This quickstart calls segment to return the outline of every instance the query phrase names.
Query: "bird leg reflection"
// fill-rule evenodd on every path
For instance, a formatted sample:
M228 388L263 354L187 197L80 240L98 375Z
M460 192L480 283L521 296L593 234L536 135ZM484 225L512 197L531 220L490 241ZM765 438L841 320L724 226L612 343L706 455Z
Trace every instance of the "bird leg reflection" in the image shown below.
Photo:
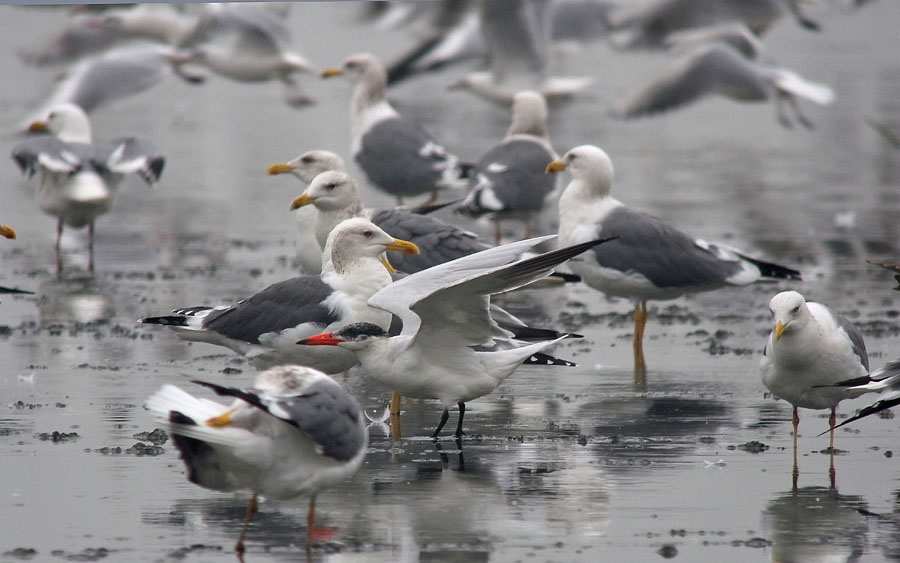
M242 529L238 540L234 548L237 553L243 554L245 550L244 541L245 535L248 528L249 524L257 509L257 494L254 493L248 505Z
M836 487L836 472L834 464L834 448L833 444L834 438L834 430L836 419L836 407L832 407L829 419L830 434L829 451L830 462L829 467L829 475L830 487L834 490Z
M95 271L94 266L94 242L95 234L94 223L92 222L88 224L89 246L89 270L92 274Z
M316 498L314 494L310 500L307 516L306 545L307 556L309 556L312 543L313 532L315 521L315 502Z
M792 481L792 487L796 490L798 482L799 472L797 458L797 432L799 421L798 407L794 406L793 409L792 419L793 429L793 458Z
M57 274L60 274L62 270L61 243L61 239L63 227L63 223L62 218L58 218L56 233L55 252L56 258Z
M647 317L647 306L646 301L640 301L636 303L634 313L634 334L633 343L635 384L643 384L644 378L646 374L646 365L643 352L642 343Z

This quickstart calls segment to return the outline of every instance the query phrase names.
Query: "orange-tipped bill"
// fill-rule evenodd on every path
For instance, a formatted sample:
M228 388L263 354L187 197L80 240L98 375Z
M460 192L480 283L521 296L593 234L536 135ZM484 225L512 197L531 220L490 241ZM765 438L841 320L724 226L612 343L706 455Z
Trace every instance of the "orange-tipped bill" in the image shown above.
M778 321L774 329L774 336L773 341L776 342L779 340L785 329L784 324L780 321Z
M35 121L30 123L27 129L30 132L42 132L47 130L47 126L46 122L42 121Z
M566 169L566 165L562 161L556 160L551 162L547 165L545 169L545 173L549 174L550 173L555 173L563 171Z
M16 239L16 233L12 228L5 225L0 225L0 236L9 239Z
M322 334L316 335L300 340L295 344L304 345L319 345L336 346L344 341L338 338L333 337L331 333L324 333Z
M321 72L320 77L323 78L330 78L335 76L339 76L343 74L342 70L338 68L327 68Z
M210 418L205 422L207 426L216 427L223 427L229 425L232 421L230 417L234 412L234 408L220 415Z

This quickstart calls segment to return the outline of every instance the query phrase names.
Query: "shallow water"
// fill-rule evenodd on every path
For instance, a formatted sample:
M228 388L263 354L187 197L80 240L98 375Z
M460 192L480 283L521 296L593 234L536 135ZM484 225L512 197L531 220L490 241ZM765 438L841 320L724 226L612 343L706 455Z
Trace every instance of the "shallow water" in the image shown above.
M605 147L617 166L616 196L707 239L723 241L804 270L805 282L732 289L652 305L645 345L650 370L645 385L635 385L631 371L630 306L580 286L525 291L506 297L503 303L530 322L563 327L586 335L557 348L558 355L579 361L580 368L522 368L491 395L468 404L465 442L426 440L441 412L437 403L410 401L402 420L405 439L392 443L377 424L370 429L371 451L356 478L319 496L316 561L650 561L673 555L687 561L886 561L900 558L898 521L863 515L900 512L896 423L873 416L837 432L837 490L829 490L825 411L801 412L799 489L792 491L790 407L767 397L758 377L758 356L770 327L766 303L771 295L790 286L849 315L862 327L874 366L898 355L900 307L890 274L864 263L864 258L900 258L900 154L864 122L868 116L900 131L899 3L883 0L854 13L820 9L824 31L813 35L783 20L766 41L774 56L803 75L833 85L838 96L832 108L804 107L817 125L814 131L779 127L772 108L711 99L664 117L623 123L604 117L609 100L663 63L659 55L614 53L597 43L562 57L564 73L597 75L597 88L552 113L551 137L558 152L588 141ZM150 92L103 108L92 116L99 136L140 132L169 155L162 183L151 191L132 178L123 185L114 211L98 221L97 275L79 274L80 253L67 254L67 275L58 280L53 265L54 220L39 212L12 161L1 167L0 220L18 230L19 240L0 244L0 285L32 289L36 296L4 296L0 308L0 559L37 553L35 559L230 560L248 497L217 493L189 485L171 443L156 455L137 455L135 434L157 427L140 404L162 384L200 377L242 386L252 380L254 369L223 349L182 343L164 329L135 325L135 319L185 305L228 303L293 274L293 222L286 208L298 190L292 178L267 178L265 167L315 147L348 150L347 84L306 80L318 105L298 112L283 105L277 85L237 85L215 78L201 88L170 81ZM445 88L464 68L404 83L391 93L398 106L427 124L454 153L471 160L504 134L507 112ZM11 133L53 79L51 71L23 66L14 52L57 29L66 16L59 10L0 7L0 63L6 76L0 94L0 136L7 151L18 139ZM410 41L406 33L376 31L355 21L356 5L296 5L290 17L301 50L322 68L364 48L388 59ZM265 501L249 533L247 561L302 560L306 503ZM347 377L341 381L374 416L383 410L388 393L374 383ZM756 454L736 447L754 440L769 447ZM842 402L845 416L871 399ZM373 206L389 202L371 189L364 194ZM70 441L52 441L53 431L78 434ZM848 227L834 218L848 212L854 219ZM465 223L487 235L489 225Z

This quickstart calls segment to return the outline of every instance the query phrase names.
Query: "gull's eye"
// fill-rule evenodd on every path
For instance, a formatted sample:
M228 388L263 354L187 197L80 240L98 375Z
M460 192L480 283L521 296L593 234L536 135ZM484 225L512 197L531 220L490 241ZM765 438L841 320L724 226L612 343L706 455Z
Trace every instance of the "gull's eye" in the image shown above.
M305 164L309 164L313 162L314 162L314 158L312 156L306 155L302 157L301 158L301 162Z
M329 191L333 190L336 186L336 184L334 183L329 183L324 186L325 189Z
M372 230L367 230L363 232L363 234L366 238L370 238L375 235L374 234Z
M800 305L796 305L792 310L792 313L798 313L800 310Z
M349 61L344 65L346 69L355 69L359 67L358 63L354 61Z

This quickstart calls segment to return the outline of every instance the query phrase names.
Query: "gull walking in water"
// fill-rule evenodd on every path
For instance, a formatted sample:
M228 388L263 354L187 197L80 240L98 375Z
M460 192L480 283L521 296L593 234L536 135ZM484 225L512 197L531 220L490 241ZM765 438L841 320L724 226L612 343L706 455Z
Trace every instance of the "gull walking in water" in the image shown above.
M789 402L793 407L793 434L794 457L793 480L796 487L799 471L797 465L797 430L799 422L798 408L830 409L829 425L830 431L829 449L832 453L829 472L833 488L835 477L833 457L836 406L841 400L859 395L863 391L833 386L845 380L865 378L869 371L868 357L862 335L849 320L822 304L806 301L802 295L794 291L786 291L776 295L770 300L769 307L775 324L766 344L760 363L760 371L763 384L776 396Z
M145 407L164 422L185 464L190 481L205 488L222 491L249 490L252 494L235 551L243 554L246 531L257 508L257 496L277 499L310 498L307 517L306 548L310 550L315 517L315 496L325 488L333 486L355 473L365 456L368 440L363 413L355 400L332 379L323 373L305 366L288 365L271 368L258 374L251 389L239 389L202 381L193 382L212 389L217 395L236 398L230 406L194 396L172 385L166 385L147 400Z
M117 187L127 173L136 173L149 185L158 180L163 170L164 158L147 141L134 137L120 138L104 143L93 143L91 126L87 116L81 108L73 104L62 104L51 111L46 120L33 123L29 129L35 131L48 130L51 134L25 140L14 146L11 156L28 178L36 176L36 196L40 209L57 217L56 256L58 269L62 268L60 241L64 225L77 228L88 226L89 238L89 270L94 270L94 223L97 218L111 209Z
M440 400L444 407L440 422L432 435L436 439L449 417L449 408L456 403L460 411L455 436L462 437L466 402L490 393L528 358L565 337L509 348L495 346L498 338L508 339L513 335L499 327L490 315L490 295L515 289L546 276L559 264L603 242L596 240L545 253L532 258L520 259L523 253L555 237L547 236L493 248L416 273L394 283L372 296L368 304L398 316L403 326L400 335L390 336L383 328L367 323L354 323L339 330L308 337L297 343L305 346L335 346L355 351L365 373L404 396Z
M591 145L583 145L572 149L560 159L547 165L547 172L569 171L571 178L559 201L560 245L571 245L604 236L616 236L615 240L594 249L569 265L588 285L609 295L628 298L635 302L633 350L636 381L643 384L646 368L642 344L647 315L647 301L673 299L689 293L743 285L770 278L801 279L798 271L752 258L736 250L693 238L656 217L630 208L610 195L614 175L612 161L602 149Z
M467 167L461 164L456 156L450 154L441 146L418 124L400 115L385 98L386 72L380 61L370 54L364 53L348 57L339 68L326 69L321 75L326 78L343 75L355 84L351 103L352 155L371 183L381 190L397 198L398 203L402 204L403 198L432 193L430 201L435 201L439 190L451 188L464 188L466 184Z
M549 141L547 103L542 95L532 91L523 91L514 95L512 106L512 122L502 142L487 151L477 163L469 182L472 190L459 206L458 211L471 216L487 215L495 222L495 244L501 244L501 221L506 218L519 218L525 225L524 238L531 238L533 225L536 216L543 208L545 202L555 188L555 178L546 174L544 170L545 163L558 158Z
M390 326L391 314L369 306L366 302L375 292L391 283L391 276L379 257L387 250L419 252L412 243L394 238L365 219L355 218L343 222L330 234L323 257L322 275L303 275L274 284L254 295L233 305L216 307L202 306L176 310L169 316L143 318L140 323L169 325L181 339L224 346L246 357L259 369L287 363L308 365L329 373L339 373L354 366L358 361L352 353L344 350L312 350L294 345L298 339L328 330L334 330L349 323L365 321L386 328Z

